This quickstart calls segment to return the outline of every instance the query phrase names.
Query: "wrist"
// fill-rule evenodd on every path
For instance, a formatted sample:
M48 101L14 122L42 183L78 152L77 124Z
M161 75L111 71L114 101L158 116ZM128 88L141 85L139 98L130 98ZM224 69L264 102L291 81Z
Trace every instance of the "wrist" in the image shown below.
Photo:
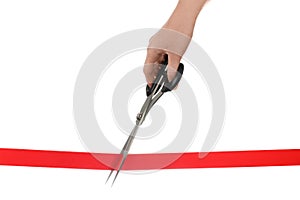
M192 20L186 17L186 16L181 15L179 16L171 16L169 20L164 24L163 28L168 29L170 29L183 34L191 38L193 35L194 28L195 24L195 20Z
M206 0L179 0L177 5L175 9L170 17L163 27L164 28L174 30L184 34L190 37L192 37L194 28L198 15L202 8Z

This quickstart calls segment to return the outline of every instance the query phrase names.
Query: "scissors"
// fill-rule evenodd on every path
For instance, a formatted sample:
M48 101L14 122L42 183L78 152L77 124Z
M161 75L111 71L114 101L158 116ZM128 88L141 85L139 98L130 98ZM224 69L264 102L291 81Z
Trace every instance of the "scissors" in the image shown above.
M119 155L118 164L117 170L111 186L113 185L118 175L124 164L129 152L131 146L138 130L138 129L143 123L147 115L153 106L164 93L173 90L178 84L181 79L184 70L184 66L181 62L178 67L177 72L175 76L172 81L169 81L167 75L167 71L168 59L167 54L164 58L164 62L160 66L160 68L156 77L151 87L150 88L148 84L146 87L146 93L147 97L140 111L136 117L136 123L130 134ZM113 173L116 169L112 169L105 183L107 183Z

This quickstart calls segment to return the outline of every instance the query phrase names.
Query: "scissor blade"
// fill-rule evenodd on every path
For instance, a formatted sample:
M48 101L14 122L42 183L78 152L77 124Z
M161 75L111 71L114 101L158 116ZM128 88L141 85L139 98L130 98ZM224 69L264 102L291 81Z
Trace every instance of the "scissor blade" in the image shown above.
M110 173L105 183L106 184L110 178L114 170L113 168L110 172Z
M124 152L122 159L122 160L118 169L114 178L111 186L113 186L114 183L118 175L124 164L128 154L128 152Z
M124 164L128 154L130 148L135 137L138 128L138 124L137 126L136 124L129 136L126 142L123 147L121 152L119 156L123 157L122 158L121 160L118 156L116 167L117 165L119 166L115 176L111 185L112 187L118 175ZM106 184L115 170L113 169L112 169L106 181Z
M125 150L122 150L121 153L120 153L115 161L115 163L113 165L113 169L111 170L109 175L105 183L106 184L110 178L113 173L120 162L121 158L123 158L123 151Z

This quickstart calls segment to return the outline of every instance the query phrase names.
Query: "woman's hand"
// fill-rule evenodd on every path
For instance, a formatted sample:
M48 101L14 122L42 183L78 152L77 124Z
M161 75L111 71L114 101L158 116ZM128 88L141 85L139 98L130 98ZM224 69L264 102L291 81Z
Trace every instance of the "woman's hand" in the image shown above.
M188 46L192 37L196 20L198 15L206 1L207 0L179 0L179 1L174 11L169 19L159 32L152 36L149 41L149 45L147 51L147 56L145 62L144 68L144 72L148 85L151 86L154 80L159 68L159 64L163 62L166 54L168 55L168 78L170 82L173 79L177 71L180 61Z

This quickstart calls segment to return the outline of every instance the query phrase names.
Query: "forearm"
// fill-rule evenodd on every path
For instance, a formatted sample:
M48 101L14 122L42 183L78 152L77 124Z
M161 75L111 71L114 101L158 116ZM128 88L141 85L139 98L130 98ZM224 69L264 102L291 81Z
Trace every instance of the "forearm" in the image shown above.
M178 31L191 37L193 33L194 28L197 17L204 5L207 0L179 0L177 5L175 9L169 19L163 27L163 28L172 29Z

